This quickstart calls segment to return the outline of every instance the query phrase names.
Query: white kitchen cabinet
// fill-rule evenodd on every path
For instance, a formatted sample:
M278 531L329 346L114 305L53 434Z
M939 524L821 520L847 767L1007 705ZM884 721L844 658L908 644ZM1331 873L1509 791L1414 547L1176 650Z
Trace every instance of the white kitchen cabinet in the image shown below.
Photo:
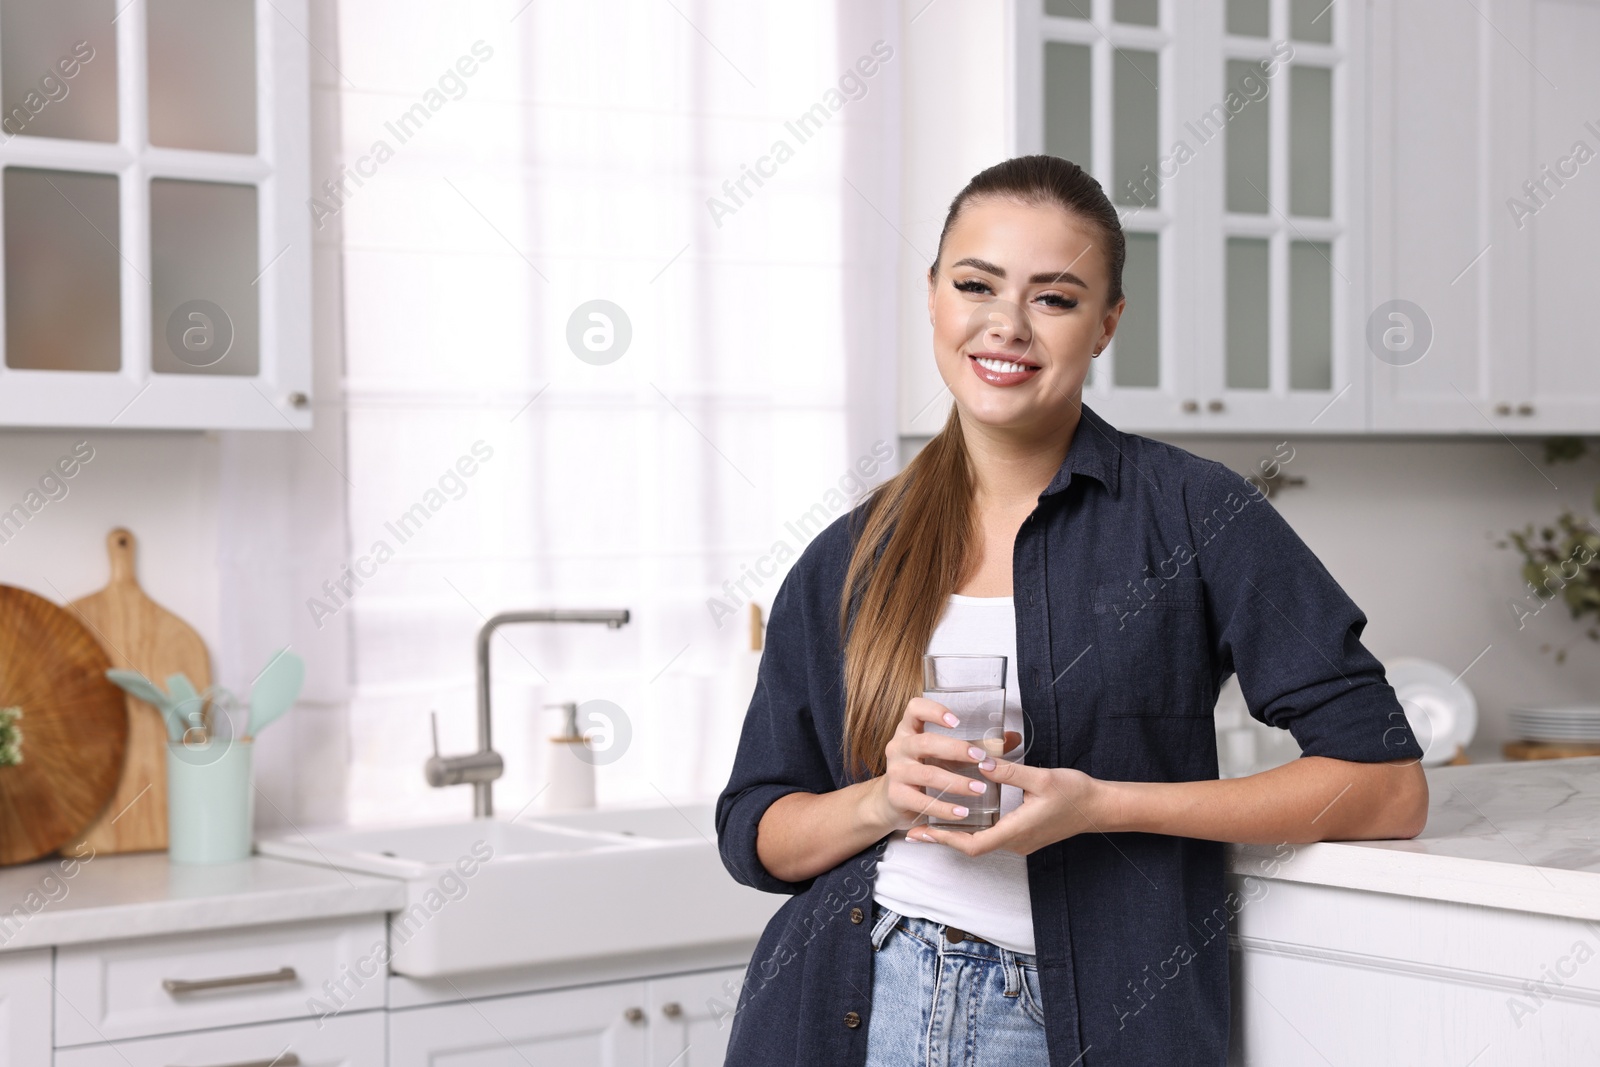
M1136 432L1591 433L1600 422L1600 361L1594 358L1588 313L1600 264L1600 77L1600 4L1567 0L1392 0L1330 5L1281 0L1122 3L1111 0L1017 0L1014 61L1016 154L1045 151L1084 163L1118 206L1129 241L1126 312L1118 337L1095 363L1083 397L1115 425ZM1213 134L1203 120L1239 86L1246 65L1283 48L1293 53Z
M52 949L42 949L0 953L0 1067L43 1067L50 1063L52 1039L50 1022Z
M647 992L650 1048L649 1067L722 1067L746 967L649 979Z
M1118 210L1128 245L1123 281L1128 303L1114 340L1092 364L1083 399L1117 426L1134 431L1358 432L1366 428L1365 273L1364 5L1308 5L1289 0L1114 3L1109 0L1018 0L1015 59L1018 155L1043 151L1075 161L1093 174Z
M55 1043L59 1047L313 1015L331 1011L350 1012L385 1006L385 947L387 942L384 917L373 915L66 946L57 949L55 972Z
M310 427L310 228L308 0L235 0L197 5L187 0L80 0L72 5L0 0L0 128L0 426L305 429Z
M388 1012L390 1067L526 1067L530 1064L559 1064L563 1067L646 1067L649 1013L646 982L636 980Z
M1489 0L1478 6L1446 0L1379 0L1373 8L1373 303L1402 298L1422 309L1417 325L1432 329L1431 348L1398 353L1392 363L1374 363L1373 429L1519 433L1591 432L1600 421L1600 360L1594 359L1591 323L1600 245L1600 117L1600 71L1593 54L1600 37L1600 5L1549 0Z
M384 1012L368 1011L335 1016L324 1020L306 1019L104 1043L56 1051L54 1067L281 1067L386 1067ZM49 1064L49 1060L32 1061L34 1067Z
M1329 886L1232 875L1229 887L1240 901L1232 949L1233 1013L1229 1064L1360 1063L1380 1067L1422 1064L1591 1064L1600 1062L1600 974L1593 921Z
M590 985L510 996L482 998L389 1012L390 1067L515 1067L547 1063L575 1067L722 1067L745 967Z

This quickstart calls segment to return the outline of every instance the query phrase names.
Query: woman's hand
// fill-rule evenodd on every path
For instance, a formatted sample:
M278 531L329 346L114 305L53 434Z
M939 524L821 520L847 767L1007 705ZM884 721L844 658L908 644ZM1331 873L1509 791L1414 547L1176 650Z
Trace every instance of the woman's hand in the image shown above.
M943 705L922 697L910 699L894 735L886 747L886 773L873 780L877 788L872 795L877 823L895 831L907 829L931 814L950 819L965 817L965 808L958 810L959 802L943 802L924 792L924 785L937 791L979 797L982 791L969 788L983 783L924 761L934 758L978 764L989 759L982 749L967 741L945 735L923 732L923 723L937 722L952 726L957 724L956 716ZM1014 733L1006 737L1009 745Z
M973 832L918 826L907 836L944 844L972 856L1002 848L1025 856L1047 845L1087 831L1101 829L1106 791L1103 783L1073 768L1039 768L1017 761L1000 760L994 768L981 771L991 781L1022 788L1024 796L1019 806L1001 816L993 827Z

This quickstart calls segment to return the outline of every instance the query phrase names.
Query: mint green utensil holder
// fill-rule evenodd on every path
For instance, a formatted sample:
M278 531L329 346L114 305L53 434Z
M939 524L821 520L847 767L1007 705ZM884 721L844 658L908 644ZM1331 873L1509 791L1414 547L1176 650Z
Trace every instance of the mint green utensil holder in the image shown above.
M214 739L204 744L188 745L169 741L167 754L168 790L169 859L174 864L224 864L249 858L253 843L253 819L252 740Z

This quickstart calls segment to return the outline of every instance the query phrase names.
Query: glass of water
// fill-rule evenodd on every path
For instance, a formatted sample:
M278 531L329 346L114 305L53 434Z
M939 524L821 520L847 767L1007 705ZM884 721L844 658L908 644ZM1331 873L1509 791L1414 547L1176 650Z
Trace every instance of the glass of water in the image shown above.
M1005 757L1004 713L1007 657L1003 655L973 654L924 655L924 697L948 708L960 721L954 728L939 722L925 722L924 732L956 737L982 749L997 761ZM974 831L993 826L1000 813L1000 786L986 778L973 760L929 759L931 764L986 784L983 794L976 794L967 789L949 793L927 785L923 791L936 800L968 807L968 816L952 820L930 811L927 825L953 830Z

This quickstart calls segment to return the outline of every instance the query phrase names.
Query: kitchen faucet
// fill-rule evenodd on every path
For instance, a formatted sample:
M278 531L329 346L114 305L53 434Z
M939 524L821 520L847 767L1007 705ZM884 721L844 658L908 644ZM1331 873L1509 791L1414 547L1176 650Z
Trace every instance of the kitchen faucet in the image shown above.
M492 747L491 739L489 646L493 634L500 626L515 623L603 623L614 630L629 622L629 610L571 610L557 609L506 612L490 617L479 630L476 645L476 665L478 749L473 753L443 758L439 753L437 734L437 715L433 715L433 754L425 762L425 777L431 786L442 787L470 782L474 788L474 817L492 817L492 782L504 773L503 759Z

